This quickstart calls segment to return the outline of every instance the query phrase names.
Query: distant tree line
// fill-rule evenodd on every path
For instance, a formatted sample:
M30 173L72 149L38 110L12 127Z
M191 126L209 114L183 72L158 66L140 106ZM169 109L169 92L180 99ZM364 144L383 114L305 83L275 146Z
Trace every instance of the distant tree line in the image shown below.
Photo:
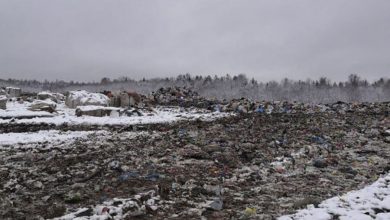
M300 80L292 80L286 78L280 81L259 82L253 78L249 79L243 74L232 76L228 74L224 76L193 76L189 74L183 74L176 77L135 80L127 77L123 77L113 80L107 77L102 78L100 82L76 82L72 81L68 82L58 80L56 81L47 81L6 79L0 79L0 87L10 86L19 87L28 92L50 91L57 92L64 92L73 90L84 89L89 91L98 92L105 90L121 90L134 91L146 95L162 87L185 87L196 91L201 95L209 98L230 99L245 97L255 100L283 100L316 103L326 103L339 101L350 102L377 102L390 101L390 79L386 78L381 78L371 83L355 74L351 74L345 82L333 82L329 79L325 77L321 77L317 80L308 79L304 81Z

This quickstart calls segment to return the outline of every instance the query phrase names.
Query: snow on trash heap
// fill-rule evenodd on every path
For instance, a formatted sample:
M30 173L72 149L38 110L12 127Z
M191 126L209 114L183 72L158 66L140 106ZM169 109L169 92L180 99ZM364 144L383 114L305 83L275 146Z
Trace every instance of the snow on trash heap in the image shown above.
M79 106L85 106L89 105L100 106L108 106L109 104L109 99L106 95L98 93L91 93L84 90L80 90L78 91L71 91L66 98L65 104L70 108L75 108Z
M57 103L49 99L45 100L34 100L30 105L28 109L28 110L33 111L46 111L52 113L56 111Z
M337 196L324 201L316 208L312 205L308 205L307 209L299 210L296 214L279 217L278 220L309 220L313 219L324 220L332 220L334 216L338 216L338 219L343 220L351 219L358 220L372 220L370 219L386 220L390 220L390 174L385 175L372 184L360 190L350 192L342 196Z
M53 101L57 103L58 103L65 100L65 96L63 94L59 93L54 93L47 91L42 91L37 94L37 99L40 100L46 100L48 99Z

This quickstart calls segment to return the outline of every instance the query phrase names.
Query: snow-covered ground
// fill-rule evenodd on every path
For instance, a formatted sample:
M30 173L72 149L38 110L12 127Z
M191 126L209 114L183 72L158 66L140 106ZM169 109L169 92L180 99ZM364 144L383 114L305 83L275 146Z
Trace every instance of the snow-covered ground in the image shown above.
M74 125L81 124L104 125L125 125L142 124L167 123L182 120L193 120L197 119L204 120L213 120L217 118L226 117L232 114L227 113L212 112L202 109L187 109L181 112L179 107L156 107L152 113L145 112L143 116L113 116L99 117L85 116L77 117L75 114L75 109L68 108L63 104L58 104L57 109L57 113L50 114L50 113L41 111L35 112L28 110L28 104L22 104L15 102L7 102L7 110L0 110L0 117L32 116L54 116L52 117L39 117L28 119L0 119L0 124L5 123L24 123L28 124L47 123L59 125L65 123Z
M27 109L31 106L28 105L32 103L28 103L26 102L24 103L12 102L8 101L7 104L7 108L6 110L0 109L0 118L3 117L12 117L25 116L29 117L29 116L33 117L34 116L38 117L41 116L45 116L49 117L54 116L48 112L42 111L31 111ZM0 121L4 121L5 120L0 120Z
M369 220L373 219L382 220L390 220L390 174L387 174L379 179L371 185L367 186L360 190L350 192L342 196L334 197L324 201L316 209L313 205L309 205L306 209L300 210L295 214L280 217L278 220L328 220L335 219L332 217L337 217L341 220Z
M206 120L210 120L231 115L227 113L212 112L200 109L189 109L182 111L177 107L161 107L155 108L153 112L147 113L145 112L144 116L117 116L97 117L87 116L77 117L74 109L67 108L64 104L59 104L57 108L58 112L53 114L46 112L35 112L28 110L28 103L7 102L7 110L0 110L0 117L33 116L49 116L47 117L39 117L28 119L4 119L0 120L0 124L7 123L14 123L18 124L23 123L30 124L49 123L59 125L66 123L73 125L85 124L96 125L125 125L140 124L167 123L182 120L192 120L197 119ZM362 189L350 192L344 195L331 198L324 201L316 207L309 205L306 209L298 210L295 214L278 217L279 220L309 220L313 219L324 220L339 219L343 220L350 219L364 220L369 219L390 220L390 174L380 178L374 183ZM51 146L56 143L66 142L69 143L76 140L89 139L90 135L104 137L109 135L109 131L67 131L50 130L44 131L21 133L8 133L0 134L0 148L8 148L11 146L16 148L35 147L34 143L49 142ZM146 208L157 209L159 204L158 198L145 202L151 204L138 204L133 201L135 198L129 199L114 199L111 201L107 201L102 204L77 210L68 210L70 214L57 219L108 219L112 217L111 214L117 214L113 219L120 219L126 216L136 215L139 212L144 212ZM281 158L276 158L276 162L272 163L275 167L279 167L288 162ZM122 134L126 137L134 135L142 135L142 132L134 133L129 133ZM136 211L130 213L124 212L130 208ZM390 134L390 129L385 131Z
M0 134L0 146L9 145L26 144L42 142L49 142L51 143L74 140L78 138L84 138L91 134L96 135L103 135L108 132L102 131L71 131L45 130L36 132L18 133L6 133Z

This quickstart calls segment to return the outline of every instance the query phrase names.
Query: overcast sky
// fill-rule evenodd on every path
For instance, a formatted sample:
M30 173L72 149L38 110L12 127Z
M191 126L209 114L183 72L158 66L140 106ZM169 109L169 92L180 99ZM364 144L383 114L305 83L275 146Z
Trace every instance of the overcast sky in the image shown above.
M143 77L172 76L185 73L222 75L244 73L261 81L279 80L285 77L296 79L316 78L326 76L333 80L345 80L349 74L356 73L369 80L390 76L390 0L265 0L178 0L174 1L122 0L0 0L0 78L45 79L53 80L57 79L83 81L99 80L105 76L112 78L127 76L138 79Z

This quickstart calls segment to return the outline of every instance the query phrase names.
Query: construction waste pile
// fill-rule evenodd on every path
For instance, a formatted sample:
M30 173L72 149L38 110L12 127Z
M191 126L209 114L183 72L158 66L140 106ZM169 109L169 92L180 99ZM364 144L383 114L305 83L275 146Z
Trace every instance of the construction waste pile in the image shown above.
M230 111L244 113L209 121L180 121L170 124L156 124L141 132L131 132L118 129L90 135L85 139L76 138L72 141L41 142L0 147L0 215L2 219L190 219L274 219L282 215L290 214L310 204L317 205L323 200L368 185L390 171L390 120L389 115L390 103L339 103L320 105L280 102L255 102L245 99L227 101L209 101L188 90L167 88L159 90L146 99L152 103L185 106L189 103L201 104L216 111ZM99 114L106 115L120 110L110 102L120 107L136 105L136 101L111 101L112 97L101 94L91 94L84 91L69 92L65 103L70 107L87 112L92 105L100 109L112 110ZM378 208L367 214L367 220L379 213L390 212L384 208ZM332 219L339 219L336 214ZM42 124L42 130L47 128Z

